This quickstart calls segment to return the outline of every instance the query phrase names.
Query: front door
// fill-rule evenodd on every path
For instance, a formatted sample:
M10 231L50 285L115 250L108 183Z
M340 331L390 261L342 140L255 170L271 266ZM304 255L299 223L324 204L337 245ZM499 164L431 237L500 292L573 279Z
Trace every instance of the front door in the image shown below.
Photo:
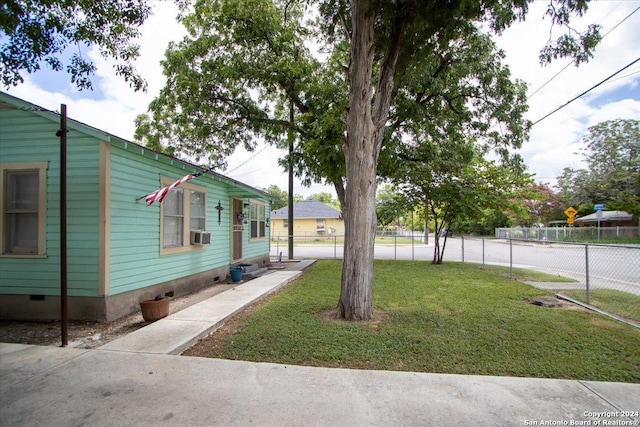
M242 249L244 224L243 203L243 199L233 199L232 204L231 221L232 225L231 248L231 253L232 263L241 260L243 252Z

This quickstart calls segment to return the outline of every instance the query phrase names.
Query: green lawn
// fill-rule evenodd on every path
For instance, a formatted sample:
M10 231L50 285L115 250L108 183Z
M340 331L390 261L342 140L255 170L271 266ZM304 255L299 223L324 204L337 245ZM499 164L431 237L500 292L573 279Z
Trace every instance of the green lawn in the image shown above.
M611 289L591 289L589 297L589 304L610 313L612 313L624 318L640 323L640 296L629 293ZM586 302L586 290L558 290L557 292L561 293L569 297L579 301Z
M550 274L533 270L520 268L511 268L504 266L500 266L485 264L482 268L487 271L497 274L504 277L509 278L511 273L513 279L524 282L556 282L573 283L578 282L574 279L568 278L563 276Z
M340 283L340 261L320 261L306 271L301 279L275 296L242 313L234 320L237 331L217 345L202 345L211 348L210 357L318 366L485 375L519 376L631 382L640 382L640 330L589 311L545 308L526 303L530 297L551 294L471 264L452 263L436 266L422 261L375 261L374 297L376 320L371 322L345 322L336 320L327 315L337 305Z

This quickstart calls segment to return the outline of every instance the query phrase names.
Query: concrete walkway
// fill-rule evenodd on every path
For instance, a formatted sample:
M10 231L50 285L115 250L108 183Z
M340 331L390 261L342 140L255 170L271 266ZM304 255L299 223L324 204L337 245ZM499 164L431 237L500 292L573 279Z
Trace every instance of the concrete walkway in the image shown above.
M0 343L0 426L248 426L477 426L578 425L640 425L640 384L418 373L335 369L174 356L198 338L216 328L222 320L254 301L276 290L299 275L301 271L283 270L248 282L143 328L125 337L93 350Z
M123 337L99 347L100 350L161 354L179 354L192 345L200 338L217 329L225 320L252 303L274 292L299 277L304 269L314 262L312 259L291 264L282 269L246 282L206 300L154 322Z

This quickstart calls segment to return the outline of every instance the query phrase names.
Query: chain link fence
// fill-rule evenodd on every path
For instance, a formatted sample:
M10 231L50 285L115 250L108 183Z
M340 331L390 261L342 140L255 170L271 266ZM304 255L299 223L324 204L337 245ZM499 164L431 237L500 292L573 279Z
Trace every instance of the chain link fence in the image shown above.
M375 258L380 259L403 259L418 260L431 259L433 252L433 246L426 245L424 232L415 230L400 230L396 232L382 232L376 233L375 243L376 247ZM327 259L342 259L343 255L344 235L340 234L334 234L323 236L311 232L292 236L295 257ZM288 235L273 235L271 239L271 257L286 259L289 257ZM432 242L435 237L432 233L426 237L427 243Z
M487 239L466 237L460 239L460 256L462 261L509 266L510 272L515 268L532 269L558 276L558 280L565 278L572 281L531 282L537 287L552 290L562 295L597 308L625 319L640 323L640 245L606 245L602 244L508 239Z
M495 228L495 237L502 239L521 239L543 241L565 241L565 242L606 240L609 241L623 241L627 239L637 239L640 235L640 227L626 226L619 226L615 227L527 227Z
M540 282L530 282L535 286L552 291L625 319L640 324L640 245L613 245L536 240L461 237L455 236L446 238L444 261L458 261L482 264L501 265L511 270L521 268L548 273L555 276L558 281ZM409 230L398 234L377 234L375 244L375 259L433 260L434 235L430 235L426 244L423 232ZM310 234L293 236L295 258L343 259L344 235L321 236ZM287 235L279 235L271 238L271 256L275 259L286 260L289 256ZM444 238L440 238L440 245L445 244Z

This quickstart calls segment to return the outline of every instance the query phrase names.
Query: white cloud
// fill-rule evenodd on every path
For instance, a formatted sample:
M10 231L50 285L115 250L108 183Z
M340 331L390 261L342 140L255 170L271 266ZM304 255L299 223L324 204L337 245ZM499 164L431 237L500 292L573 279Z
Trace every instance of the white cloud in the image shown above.
M640 119L640 99L625 99L619 101L610 103L606 105L606 108L599 109L590 116L588 126L592 126L604 121L619 119Z

